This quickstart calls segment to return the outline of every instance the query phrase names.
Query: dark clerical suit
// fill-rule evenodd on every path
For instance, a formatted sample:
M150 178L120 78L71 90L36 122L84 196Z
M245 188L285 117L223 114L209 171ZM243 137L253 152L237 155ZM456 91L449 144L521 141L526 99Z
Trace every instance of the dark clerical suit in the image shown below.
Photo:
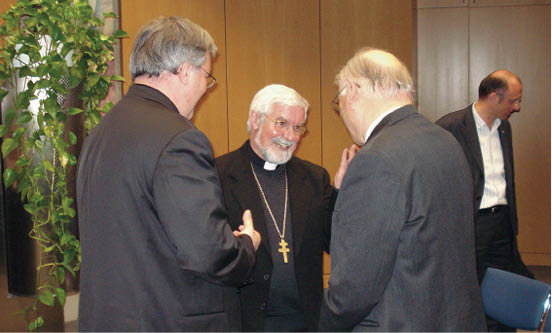
M134 84L126 95L101 121L86 140L79 160L77 184L78 209L82 257L80 293L79 331L224 331L240 329L239 322L233 321L229 312L236 310L232 302L239 303L234 286L240 285L250 277L254 264L255 252L250 236L234 237L228 224L211 146L207 138L185 118L179 114L175 105L162 92L147 86Z
M325 291L319 329L331 331L485 331L484 312L475 270L475 257L471 189L469 168L461 148L452 136L417 113L413 105L406 105L385 116L350 163L339 192L333 215L331 249L332 258L329 288Z
M316 330L318 321L323 288L322 273L322 263L323 251L328 250L330 235L332 206L335 198L335 191L330 184L328 173L323 168L293 156L286 165L289 187L289 203L291 207L291 214L293 237L292 245L295 274L300 306L303 313L307 330ZM235 230L241 223L241 217L245 209L251 209L256 228L262 236L262 242L258 249L253 281L239 289L242 317L242 326L245 331L263 331L271 283L278 283L272 280L273 263L268 240L269 236L268 228L274 228L270 219L265 219L264 205L251 169L250 154L254 154L247 141L241 148L218 158L216 162L222 186L230 225Z
M454 135L462 147L466 156L471 169L473 184L473 197L476 231L476 241L478 238L485 239L484 235L478 234L479 227L478 222L486 216L480 214L479 209L483 195L485 182L482 155L476 126L472 110L472 104L464 109L446 115L435 123L446 129ZM480 281L483 277L487 266L484 262L490 262L492 267L504 269L533 278L533 275L522 262L517 247L516 236L518 232L518 221L516 203L514 176L514 170L511 127L508 120L503 120L498 128L498 130L504 163L504 169L506 185L506 196L507 204L506 213L509 217L509 222L511 226L510 239L512 244L511 249L510 261L508 264L492 265L493 258L490 258L478 256L478 273ZM487 245L478 243L476 247L483 247Z

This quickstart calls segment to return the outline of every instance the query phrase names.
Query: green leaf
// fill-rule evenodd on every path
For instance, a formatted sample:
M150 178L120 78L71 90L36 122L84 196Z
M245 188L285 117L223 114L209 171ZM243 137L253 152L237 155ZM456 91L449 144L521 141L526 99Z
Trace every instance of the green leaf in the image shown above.
M7 127L4 125L0 125L0 137L2 137L6 134L7 130Z
M46 291L42 291L38 296L39 301L48 306L53 307L55 303L55 300L53 295L51 291L45 290Z
M65 212L69 217L74 218L76 216L76 212L73 208L69 207L65 209ZM73 221L69 220L66 222L69 223Z
M27 203L23 205L24 210L28 212L29 214L34 215L36 212L36 208L33 204Z
M69 142L71 145L75 145L77 142L77 137L73 132L69 131ZM2 136L1 133L1 126L0 129L0 136Z
M76 107L69 107L67 110L67 114L72 115L74 115L84 112L84 110Z
M7 90L0 88L0 100L4 99L4 97L8 94L8 90Z
M42 327L44 323L43 317L41 315L34 320L29 323L28 327L30 331L33 331L37 329L38 328Z
M57 273L58 280L60 284L64 283L65 279L65 269L63 267L59 266L58 266L56 270L56 275Z
M111 76L111 80L115 81L119 81L124 82L126 81L124 77L120 75L115 74Z
M4 187L7 188L9 187L15 182L16 178L16 171L10 168L6 168L3 175L4 181Z
M62 307L64 306L66 298L66 293L64 289L62 288L57 288L56 291L56 295L59 302Z
M53 166L50 161L46 160L44 162L44 167L45 167L47 171L54 172L55 172L55 170Z
M113 33L112 37L116 38L120 38L129 37L129 34L126 32L122 30L118 30Z
M61 165L64 169L66 167L68 162L69 162L69 158L67 153L65 152L61 152L59 155L59 160L61 164Z
M2 153L4 157L8 155L11 152L18 147L19 143L12 138L6 138L2 143L1 150L2 148Z
M23 127L19 127L14 131L13 135L13 139L18 142L23 134L25 133L26 129Z
M69 88L72 89L76 88L80 83L81 82L81 78L75 76L71 76L69 80Z
M74 155L70 154L68 156L69 160L68 161L71 166L75 166L77 163L77 159Z
M67 263L63 263L63 268L64 266L66 270L71 273L71 274L74 278L76 276L75 271L75 269L68 264Z
M70 234L67 233L63 234L63 235L60 240L61 244L64 245L70 242L74 236Z
M10 125L13 120L17 114L16 109L12 107L7 110L6 111L4 121L5 124Z
M108 13L103 13L103 17L106 18L116 18L118 17L116 13L112 12L106 12Z
M24 112L22 112L19 116L16 123L17 125L21 125L27 123L32 120L32 115L30 112L26 111Z
M51 25L51 30L50 35L54 41L58 41L62 39L63 37L63 33L59 27L55 25Z
M56 246L54 245L50 245L52 246L42 248L42 250L44 253L48 253L55 249Z

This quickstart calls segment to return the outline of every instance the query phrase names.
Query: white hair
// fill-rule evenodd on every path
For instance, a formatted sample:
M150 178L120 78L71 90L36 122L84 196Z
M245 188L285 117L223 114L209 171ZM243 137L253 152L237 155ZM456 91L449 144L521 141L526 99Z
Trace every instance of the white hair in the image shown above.
M414 86L412 78L408 70L404 64L392 54L382 50L367 47L359 50L355 54L340 71L336 77L336 84L341 87L346 80L350 80L355 81L369 88L371 93L377 96L384 97L394 96L406 94L414 101Z
M309 104L302 96L293 89L280 84L272 84L266 86L257 92L253 98L249 108L249 116L247 122L247 130L250 134L251 128L249 119L252 112L256 112L260 114L265 115L269 113L273 104L278 103L289 106L298 106L304 109L305 113L305 119L306 121ZM261 119L261 124L265 120Z

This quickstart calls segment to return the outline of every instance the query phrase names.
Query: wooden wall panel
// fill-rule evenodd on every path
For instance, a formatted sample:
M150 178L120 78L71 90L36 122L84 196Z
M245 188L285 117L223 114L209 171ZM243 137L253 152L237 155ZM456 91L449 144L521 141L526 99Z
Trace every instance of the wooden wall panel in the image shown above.
M469 15L468 7L462 8L435 8L418 10L418 53L417 60L418 68L417 87L419 112L433 122L445 114L464 107L471 102L468 95L469 53L468 37Z
M339 165L342 150L353 143L339 116L331 109L330 102L337 93L337 88L334 84L335 76L341 68L354 54L361 47L368 46L385 49L393 53L404 62L412 72L413 66L413 54L415 37L413 31L413 9L411 0L368 1L362 0L343 1L339 0L321 0L321 59L322 135L322 165L329 171L332 178Z
M242 0L238 1L226 1L226 27L228 66L228 111L229 149L233 150L241 146L247 138L246 124L251 100L256 92L268 84L277 83L290 86L308 100L311 105L307 122L308 132L302 139L296 155L318 164L321 163L320 68L319 4L318 0L281 0L277 1Z
M413 28L413 6L411 0L370 1L360 0L343 1L339 0L320 0L321 68L322 141L322 164L328 171L332 179L338 168L343 149L353 143L348 132L339 117L331 108L330 102L338 92L334 82L335 76L343 65L350 59L359 48L367 46L385 49L399 57L408 67L412 72L413 66L413 54L415 39ZM325 255L324 264L324 282L326 287L330 266L329 256Z
M153 2L148 0L121 0L121 28L130 34L130 38L124 39L122 43L122 54L123 74L128 83L123 87L126 92L131 81L128 66L133 42L138 30L142 25L156 17L174 15L188 18L206 29L214 39L218 49L218 57L214 59L212 74L217 78L217 84L209 90L196 107L196 113L193 120L194 124L207 135L213 146L216 156L227 152L228 146L227 113L226 82L226 50L225 35L224 0L181 0L177 1L169 0L157 0Z
M523 99L520 113L512 115L510 120L512 124L518 213L519 217L519 234L518 238L519 248L527 264L550 265L550 199L550 158L550 111L551 107L550 100L550 58L550 5L510 6L470 8L470 100L476 100L478 84L484 76L495 69L506 68L518 74L523 82Z

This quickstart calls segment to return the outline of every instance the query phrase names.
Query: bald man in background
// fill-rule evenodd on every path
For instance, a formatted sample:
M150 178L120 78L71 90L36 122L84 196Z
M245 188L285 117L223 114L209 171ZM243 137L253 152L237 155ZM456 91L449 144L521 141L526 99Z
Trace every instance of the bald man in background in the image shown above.
M483 79L479 87L479 97L477 101L464 109L447 114L435 123L452 132L462 147L471 169L472 176L477 268L479 283L483 278L487 267L497 268L534 278L521 259L517 245L518 222L516 204L511 126L508 120L512 113L520 111L522 96L522 83L519 77L510 71L502 69L493 72ZM488 331L515 331L515 329L500 324L487 318Z

